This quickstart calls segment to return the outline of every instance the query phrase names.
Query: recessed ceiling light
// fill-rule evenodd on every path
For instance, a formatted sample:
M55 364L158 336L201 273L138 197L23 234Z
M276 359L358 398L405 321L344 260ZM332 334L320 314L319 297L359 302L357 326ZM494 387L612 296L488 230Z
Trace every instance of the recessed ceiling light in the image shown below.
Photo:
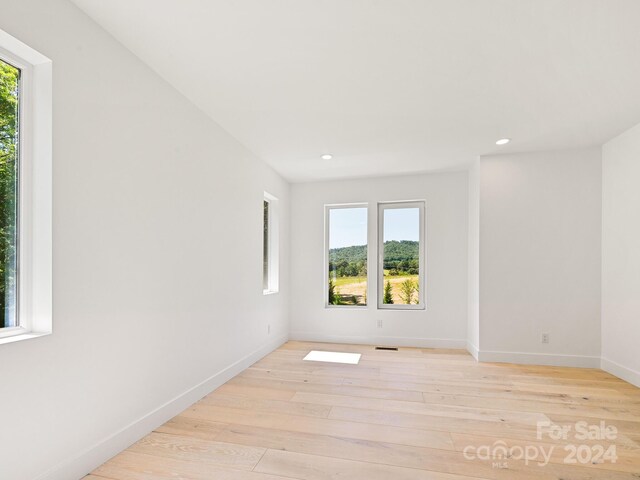
M497 146L498 145L504 145L510 142L510 139L508 138L503 138L496 141Z
M330 160L332 159L332 155L330 154L323 154L321 157L321 159L326 160Z

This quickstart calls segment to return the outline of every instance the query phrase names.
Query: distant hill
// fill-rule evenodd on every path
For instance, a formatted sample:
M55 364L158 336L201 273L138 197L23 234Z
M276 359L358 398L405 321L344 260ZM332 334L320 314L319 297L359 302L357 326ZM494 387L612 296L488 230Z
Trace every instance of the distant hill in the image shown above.
M389 241L384 243L384 255L385 263L389 262L391 263L405 261L405 262L412 261L417 261L419 258L419 241L407 241L409 240L397 241Z
M404 271L417 271L419 258L419 242L406 240L402 241L394 241L386 241L384 245L385 260L384 269L396 269ZM331 249L329 252L330 269L336 268L342 274L349 275L351 271L361 268L366 263L367 253L367 245L360 245ZM339 268L342 263L343 268Z
M366 260L367 256L367 245L361 245L359 246L353 246L331 249L330 248L329 254L329 258L330 262L341 263L339 262L345 261L348 263L354 263Z

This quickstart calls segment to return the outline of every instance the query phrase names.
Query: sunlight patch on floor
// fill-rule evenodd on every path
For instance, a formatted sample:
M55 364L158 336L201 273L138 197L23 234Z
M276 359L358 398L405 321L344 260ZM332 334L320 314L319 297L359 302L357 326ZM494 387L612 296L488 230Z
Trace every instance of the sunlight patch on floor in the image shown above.
M311 351L303 360L310 361L327 362L336 363L351 364L356 365L360 362L361 354L355 353L334 352L324 351Z

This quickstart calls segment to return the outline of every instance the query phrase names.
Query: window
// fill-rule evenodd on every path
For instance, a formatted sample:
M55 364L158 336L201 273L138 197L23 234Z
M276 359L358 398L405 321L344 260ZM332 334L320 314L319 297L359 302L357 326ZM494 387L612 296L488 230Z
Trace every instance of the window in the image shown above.
M368 246L367 205L345 205L343 206L326 206L326 231L327 237L326 274L326 306L345 306L354 307L367 305L367 276Z
M265 199L263 202L263 290L268 292L269 288L269 220L269 202Z
M378 278L378 307L384 309L425 309L424 280L424 202L403 202L401 203L385 203L379 204L378 229L378 247L379 251Z
M424 277L425 272L424 219L424 201L380 203L378 207L378 277L377 302L380 309L420 310L425 308ZM368 206L364 203L343 205L329 205L325 207L326 260L325 265L325 306L356 307L367 306L368 282Z
M277 293L279 288L279 278L278 265L279 261L278 234L278 223L277 208L278 202L277 198L265 192L263 202L263 294L268 294Z
M51 333L51 125L51 61L0 29L0 344Z
M19 125L20 85L20 69L0 59L0 328L9 328L18 326L16 306L17 302L17 246L16 237L18 194Z

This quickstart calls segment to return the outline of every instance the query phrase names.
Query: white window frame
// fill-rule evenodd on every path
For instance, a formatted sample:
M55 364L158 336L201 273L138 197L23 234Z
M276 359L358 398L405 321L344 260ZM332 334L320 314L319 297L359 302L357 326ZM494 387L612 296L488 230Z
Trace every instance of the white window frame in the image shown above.
M378 232L378 270L377 305L379 310L426 310L426 296L425 269L426 251L425 240L426 236L425 221L425 214L426 202L423 200L414 200L410 201L378 202L378 222L377 226ZM419 214L419 304L406 305L398 304L383 304L384 284L384 211L388 209L403 209L405 208L419 208Z
M17 327L0 328L0 344L35 338L52 333L52 61L0 29L0 59L20 69L19 127L19 169L17 235L18 240L17 271Z
M366 309L370 306L369 295L369 267L370 263L369 254L370 243L369 216L368 214L369 204L365 202L358 203L338 204L329 204L325 205L325 211L324 215L325 219L325 225L324 232L325 236L324 251L324 306L328 309L348 309L361 310ZM330 238L330 210L337 209L349 209L352 208L365 208L367 211L367 305L336 305L330 304L328 300L329 296L329 260Z
M266 192L264 192L263 202L269 203L268 218L268 245L267 254L268 278L267 282L268 286L265 290L263 287L263 295L269 295L279 293L279 201L277 197Z

